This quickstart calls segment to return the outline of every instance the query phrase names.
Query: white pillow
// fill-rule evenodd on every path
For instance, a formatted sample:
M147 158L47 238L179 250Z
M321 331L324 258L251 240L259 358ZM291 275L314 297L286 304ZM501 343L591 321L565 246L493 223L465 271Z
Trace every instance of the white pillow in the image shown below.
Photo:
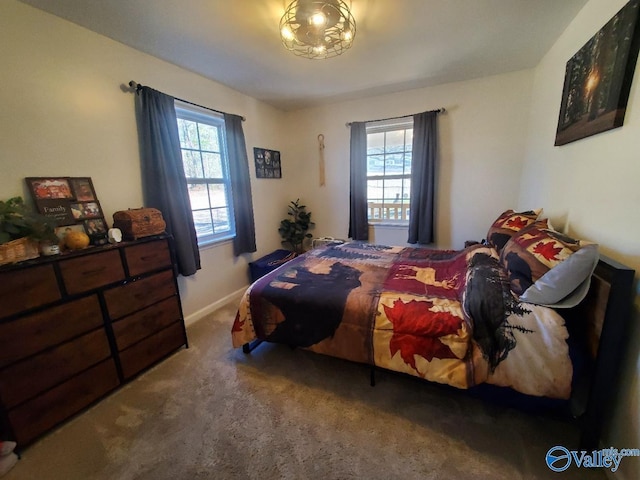
M598 244L588 244L578 250L561 263L552 268L527 289L520 297L520 301L540 305L556 308L570 308L576 306L586 295L589 289L591 276L599 260Z

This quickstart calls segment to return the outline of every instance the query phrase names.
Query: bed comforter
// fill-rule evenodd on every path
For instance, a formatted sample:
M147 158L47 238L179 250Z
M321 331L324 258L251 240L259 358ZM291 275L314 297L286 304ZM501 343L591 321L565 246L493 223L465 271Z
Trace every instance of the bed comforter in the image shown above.
M449 251L364 244L354 242L315 249L283 265L251 285L243 296L232 330L233 346L238 347L257 339L286 344L320 353L413 375L460 388L467 388L483 383L509 387L525 394L565 399L570 395L572 369L567 342L568 334L562 317L549 308L522 303L513 295L496 251L489 247L476 245L460 251Z

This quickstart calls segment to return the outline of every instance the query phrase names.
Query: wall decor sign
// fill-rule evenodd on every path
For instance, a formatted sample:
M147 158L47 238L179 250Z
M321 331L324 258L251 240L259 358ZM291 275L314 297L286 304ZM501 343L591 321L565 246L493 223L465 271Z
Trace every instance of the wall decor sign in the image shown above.
M281 152L262 148L254 147L254 158L257 178L281 178L281 160L280 153Z
M555 142L556 147L599 133L623 126L625 113L640 45L640 29L639 22L640 0L631 0L574 55L567 63L560 111Z
M55 219L57 227L55 232L62 241L68 231L82 231L88 234L92 244L97 245L107 243L107 228L103 213L90 177L27 177L25 180L30 191L37 209L39 213Z

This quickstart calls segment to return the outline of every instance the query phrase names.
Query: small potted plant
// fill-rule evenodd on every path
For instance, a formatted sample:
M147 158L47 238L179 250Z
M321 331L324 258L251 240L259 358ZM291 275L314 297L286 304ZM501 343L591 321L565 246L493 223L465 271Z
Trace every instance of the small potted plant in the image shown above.
M283 239L281 243L297 253L302 253L305 251L304 246L305 240L312 238L311 234L306 232L315 224L311 220L311 212L306 212L306 206L301 204L298 198L295 202L291 201L288 207L288 218L281 221L278 231Z
M39 253L39 244L48 245L58 245L58 239L55 233L55 227L53 219L33 212L23 201L21 197L13 197L6 201L0 201L0 264L12 263L37 257Z

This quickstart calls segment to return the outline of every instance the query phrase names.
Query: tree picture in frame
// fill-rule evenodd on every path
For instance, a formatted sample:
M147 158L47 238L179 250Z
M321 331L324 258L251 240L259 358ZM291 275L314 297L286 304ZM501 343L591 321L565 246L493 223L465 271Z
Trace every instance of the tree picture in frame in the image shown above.
M599 133L623 126L631 86L640 47L640 27L639 22L640 0L631 0L578 51L567 63L560 111L555 142L556 147Z

